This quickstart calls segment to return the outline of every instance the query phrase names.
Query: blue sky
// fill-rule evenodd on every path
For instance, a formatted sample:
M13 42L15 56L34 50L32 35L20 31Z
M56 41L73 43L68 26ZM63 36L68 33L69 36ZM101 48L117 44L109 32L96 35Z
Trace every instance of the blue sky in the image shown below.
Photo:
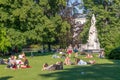
M83 4L83 0L68 0L67 5L67 7L73 7L72 14L77 13L81 13L82 14L84 9L83 5L81 8L81 4Z

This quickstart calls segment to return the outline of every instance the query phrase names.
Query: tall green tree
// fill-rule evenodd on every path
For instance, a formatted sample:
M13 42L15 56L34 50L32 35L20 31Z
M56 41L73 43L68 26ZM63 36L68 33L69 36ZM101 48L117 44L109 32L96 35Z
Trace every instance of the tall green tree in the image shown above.
M69 28L66 27L70 27L69 26L67 22L63 21L59 15L59 6L62 5L60 4L65 5L65 1L63 0L0 0L0 27L2 27L6 28L6 33L7 35L10 39L10 45L13 46L21 46L33 44L35 43L48 44L49 48L50 46L50 44L57 42L58 38L60 42L60 37L64 37L57 34L64 34L65 36ZM60 30L61 31L60 33L59 33L58 33L57 27L61 27ZM61 33L61 32L65 32L63 33Z

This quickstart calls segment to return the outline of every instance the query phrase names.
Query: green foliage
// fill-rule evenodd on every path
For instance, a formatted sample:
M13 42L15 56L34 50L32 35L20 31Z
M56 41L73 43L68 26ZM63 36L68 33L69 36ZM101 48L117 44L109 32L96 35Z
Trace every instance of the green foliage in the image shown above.
M65 5L65 1L63 0L40 0L40 2L39 3L35 3L34 0L0 0L0 27L2 27L6 28L7 32L6 32L8 37L11 39L9 39L10 41L11 47L14 46L21 46L28 45L36 43L45 44L49 44L53 43L55 44L59 43L61 38L60 37L66 36L67 31L69 31L69 24L61 19L61 18L58 13L59 13L59 6L61 5ZM59 31L58 32L57 28L60 27ZM66 43L64 38L63 38L65 43ZM62 35L64 36L59 36ZM58 35L59 34L61 35Z
M90 27L90 18L87 18L87 22L86 22L82 31L80 34L79 38L80 38L82 44L86 44L88 39L88 35Z
M110 53L109 55L108 53L108 58L113 59L119 59L120 61L120 47L119 47L115 49L113 49Z
M22 46L26 44L26 39L24 35L22 35L24 34L19 31L12 28L8 28L10 29L7 29L7 36L11 37L10 38L10 42L12 46Z
M0 50L4 52L6 52L9 46L10 47L11 47L10 38L6 33L6 28L4 28L0 27Z
M56 43L58 44L63 48L65 48L67 44L68 39L67 32L70 32L70 26L67 21L63 21L59 15L55 15L55 17L54 17L50 20L54 20L53 23L54 21L55 29L55 36L58 42Z

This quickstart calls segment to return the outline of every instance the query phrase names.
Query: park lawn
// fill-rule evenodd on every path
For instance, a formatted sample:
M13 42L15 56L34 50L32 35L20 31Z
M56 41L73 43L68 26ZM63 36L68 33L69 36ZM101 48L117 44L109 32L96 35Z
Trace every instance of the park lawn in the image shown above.
M43 55L38 55L38 54L33 57L27 56L28 59L32 68L22 69L13 70L11 69L5 69L5 66L7 65L0 65L0 80L120 80L120 60L116 60L100 59L96 56L98 55L94 55L94 59L91 59L93 60L95 59L96 60L96 64L94 65L87 65L81 66L75 65L67 66L69 65L64 65L64 70L52 71L41 71L43 63L48 62L48 64L52 64L58 61L64 61L64 59L55 59L51 58L52 54L48 54L50 53ZM85 56L83 55L78 56L83 60L88 61L88 59L84 58ZM73 58L72 56L72 61L74 61Z

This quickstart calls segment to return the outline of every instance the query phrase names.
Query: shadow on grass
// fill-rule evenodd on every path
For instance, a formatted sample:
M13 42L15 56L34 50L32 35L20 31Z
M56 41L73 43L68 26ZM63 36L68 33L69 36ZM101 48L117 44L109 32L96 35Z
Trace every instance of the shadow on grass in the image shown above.
M120 80L120 76L119 78L120 72L120 65L116 64L118 65L114 64L95 64L97 65L79 66L73 66L70 68L65 69L61 71L52 71L47 73L41 74L38 75L47 79L46 80L50 78L55 78L54 79L55 80ZM51 80L53 80L51 79L49 79Z
M5 77L0 77L0 80L9 80L9 79L14 77L10 76L7 76Z
M116 60L112 59L109 61L111 61L116 64L119 65L120 65L120 60Z

